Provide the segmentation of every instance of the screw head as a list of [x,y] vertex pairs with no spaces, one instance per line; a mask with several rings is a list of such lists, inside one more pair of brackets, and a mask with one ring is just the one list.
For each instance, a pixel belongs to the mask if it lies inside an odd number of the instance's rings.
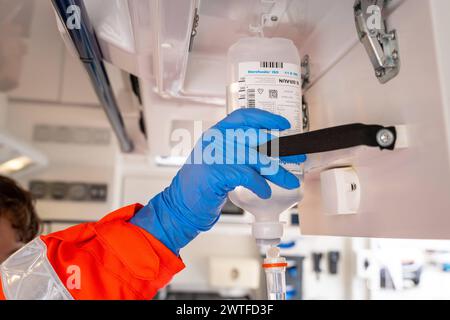
[[271,16],[271,21],[275,22],[278,21],[278,17],[276,16]]
[[394,60],[398,60],[399,56],[398,52],[396,50],[392,52],[392,57]]
[[232,280],[236,280],[238,279],[240,274],[238,269],[234,268],[233,268],[230,273],[230,276]]
[[377,134],[377,140],[378,144],[382,147],[389,147],[393,145],[395,138],[394,133],[387,129],[381,129]]
[[378,70],[375,72],[376,76],[376,77],[380,78],[384,76],[385,75],[385,71],[383,70]]
[[377,35],[378,31],[377,29],[370,29],[369,32],[371,36],[373,36]]

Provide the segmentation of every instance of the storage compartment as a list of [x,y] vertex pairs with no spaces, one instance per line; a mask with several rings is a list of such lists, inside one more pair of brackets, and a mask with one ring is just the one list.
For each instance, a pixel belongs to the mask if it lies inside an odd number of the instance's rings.
[[108,61],[152,83],[161,96],[219,105],[225,104],[226,66],[226,55],[230,46],[242,37],[256,36],[264,18],[269,20],[263,30],[265,37],[282,37],[292,40],[301,53],[314,55],[314,77],[317,77],[353,45],[358,42],[353,20],[353,0],[332,1],[328,0],[250,0],[246,1],[234,0],[227,1],[217,0],[200,1],[196,0],[116,0],[113,5],[102,5],[103,1],[87,0],[86,5],[97,34],[104,58]]

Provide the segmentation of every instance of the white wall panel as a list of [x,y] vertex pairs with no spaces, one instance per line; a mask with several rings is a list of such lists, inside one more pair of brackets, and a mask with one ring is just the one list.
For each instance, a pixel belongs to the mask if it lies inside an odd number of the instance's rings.
[[439,1],[407,0],[389,18],[390,26],[397,29],[399,39],[402,68],[399,76],[385,85],[379,85],[366,53],[361,45],[355,47],[314,85],[306,95],[310,105],[311,127],[315,129],[355,122],[386,125],[396,125],[403,124],[407,126],[410,144],[407,149],[390,152],[364,148],[352,152],[346,163],[354,167],[361,182],[361,205],[357,214],[352,216],[326,216],[321,210],[320,182],[317,174],[307,175],[305,198],[300,206],[302,230],[304,234],[314,234],[383,237],[426,238],[450,238],[450,196],[449,129],[447,120],[448,106],[448,57],[443,50],[449,46],[442,44],[444,40],[441,35],[449,29],[449,20],[442,17],[437,21],[431,10],[437,11]]

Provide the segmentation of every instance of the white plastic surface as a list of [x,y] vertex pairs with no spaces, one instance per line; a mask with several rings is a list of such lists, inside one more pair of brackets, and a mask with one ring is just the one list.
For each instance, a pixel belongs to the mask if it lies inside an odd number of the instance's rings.
[[259,289],[260,279],[260,269],[259,260],[252,258],[222,257],[211,257],[209,260],[209,284],[213,287],[222,289],[226,288]]
[[[357,122],[387,125],[404,125],[407,129],[408,143],[407,148],[391,152],[362,147],[347,154],[344,165],[355,167],[362,187],[360,205],[356,215],[331,216],[322,211],[321,205],[319,173],[305,174],[305,197],[299,207],[302,233],[310,235],[332,235],[361,237],[436,239],[450,239],[450,162],[449,152],[450,70],[448,41],[441,36],[450,28],[450,20],[441,13],[448,12],[450,2],[438,0],[406,0],[388,16],[388,24],[397,30],[402,65],[400,73],[396,78],[384,85],[378,83],[364,48],[358,43],[349,51],[308,90],[307,95],[311,116],[311,130],[342,124]],[[323,169],[329,168],[331,164],[324,164]]]
[[329,215],[336,215],[355,214],[358,210],[360,201],[361,187],[357,174],[352,168],[338,168],[324,171],[320,174],[321,190],[321,195],[323,212]]

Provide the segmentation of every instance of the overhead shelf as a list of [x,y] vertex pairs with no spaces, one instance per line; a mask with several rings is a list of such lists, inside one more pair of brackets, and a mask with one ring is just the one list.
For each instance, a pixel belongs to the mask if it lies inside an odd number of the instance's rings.
[[[100,44],[104,59],[150,83],[156,92],[163,97],[222,105],[225,103],[226,69],[226,55],[229,47],[241,37],[258,35],[256,31],[261,23],[263,17],[269,18],[263,30],[266,37],[284,37],[293,40],[302,56],[308,54],[311,58],[311,82],[313,83],[335,64],[353,47],[359,43],[354,21],[353,0],[332,1],[328,0],[251,0],[247,1],[233,0],[226,1],[218,0],[199,1],[195,0],[120,0],[112,2],[105,0],[85,0],[86,5]],[[393,0],[394,5],[402,1]]]

